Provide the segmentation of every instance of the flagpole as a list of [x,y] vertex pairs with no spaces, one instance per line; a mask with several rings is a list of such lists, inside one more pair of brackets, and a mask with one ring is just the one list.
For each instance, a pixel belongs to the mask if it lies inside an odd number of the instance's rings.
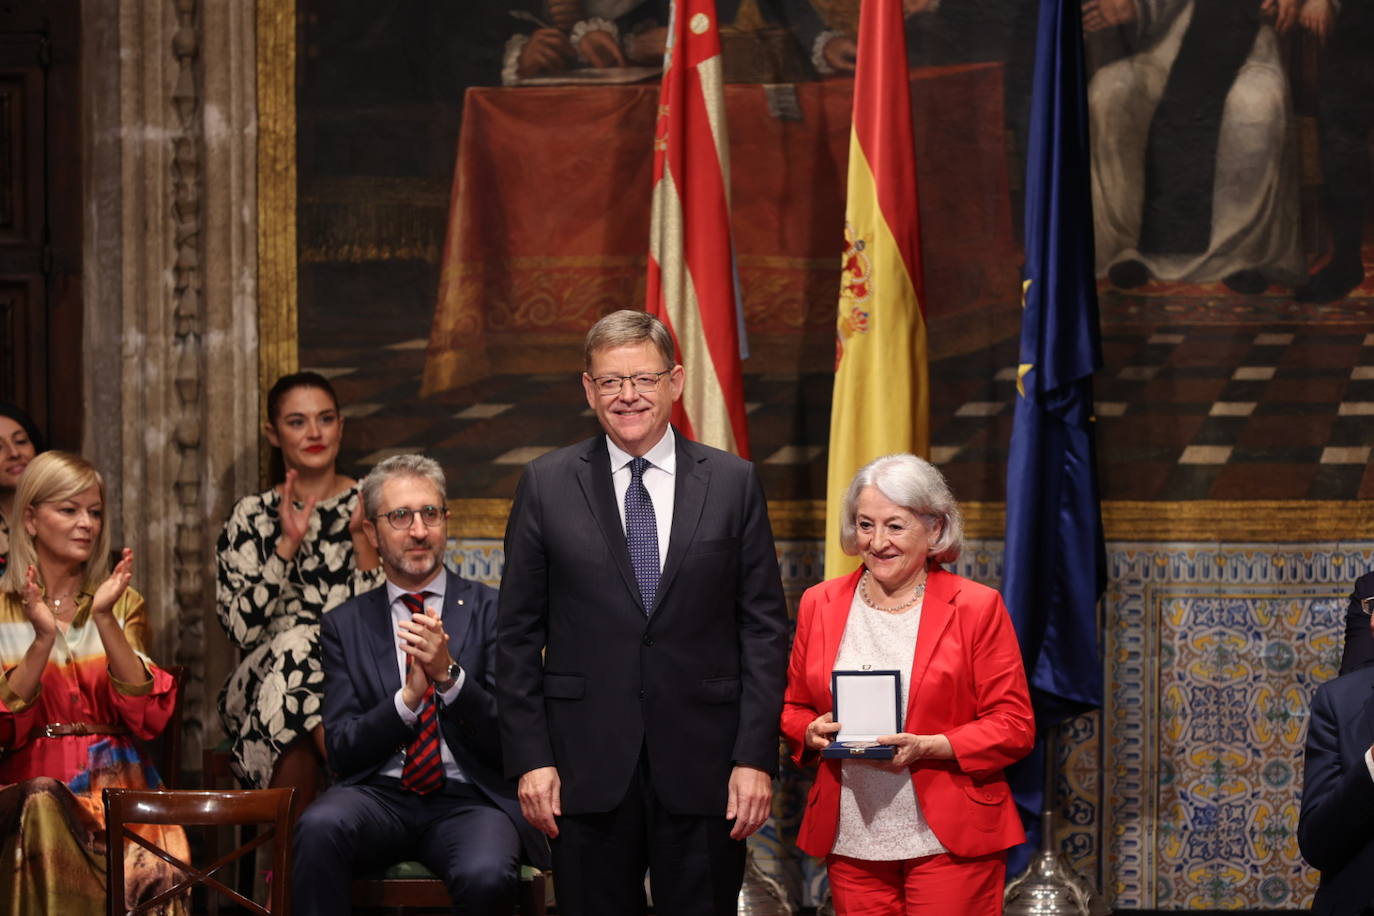
[[1044,751],[1045,757],[1042,799],[1040,847],[1024,872],[1008,884],[1004,892],[1004,916],[1059,916],[1064,913],[1079,916],[1109,916],[1111,910],[1092,886],[1077,874],[1065,856],[1057,849],[1054,806],[1059,772],[1058,747],[1061,724],[1046,729]]

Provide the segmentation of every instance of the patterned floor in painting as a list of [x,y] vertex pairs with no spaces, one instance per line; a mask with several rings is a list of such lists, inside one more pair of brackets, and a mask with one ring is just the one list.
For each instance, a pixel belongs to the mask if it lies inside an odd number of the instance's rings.
[[[1105,290],[1102,305],[1105,368],[1096,377],[1100,477],[1105,500],[1217,499],[1349,499],[1374,497],[1374,421],[1374,282],[1367,281],[1354,297],[1332,306],[1302,306],[1285,293],[1239,297],[1219,286],[1148,287],[1132,296]],[[575,374],[500,375],[429,398],[418,397],[426,343],[418,315],[388,341],[386,326],[365,335],[338,334],[328,347],[312,346],[303,315],[301,364],[332,377],[350,418],[342,464],[357,473],[394,451],[424,448],[448,468],[452,497],[510,497],[524,463],[544,452],[577,441],[596,429]],[[1001,500],[1015,394],[1016,330],[1013,326],[999,342],[959,355],[942,356],[935,340],[931,365],[932,455],[962,500]],[[819,498],[823,495],[832,377],[828,369],[794,374],[752,374],[745,368],[752,448],[771,499]]]

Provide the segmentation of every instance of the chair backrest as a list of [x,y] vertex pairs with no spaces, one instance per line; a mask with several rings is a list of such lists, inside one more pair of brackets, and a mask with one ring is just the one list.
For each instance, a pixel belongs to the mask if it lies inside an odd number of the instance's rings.
[[[108,788],[103,791],[106,820],[109,908],[110,916],[129,916],[150,911],[202,884],[211,893],[221,893],[254,914],[289,916],[290,888],[290,817],[294,788],[250,790],[148,790]],[[130,825],[142,824],[220,827],[251,824],[260,826],[253,839],[200,867],[184,862],[131,829]],[[138,844],[181,874],[173,886],[155,897],[131,907],[126,905],[124,858],[125,841]],[[216,873],[267,843],[272,844],[272,878],[266,907],[247,898],[217,878]]]
[[177,693],[173,713],[160,735],[146,744],[147,758],[154,765],[162,779],[164,788],[180,788],[182,744],[183,712],[185,708],[185,690],[190,669],[183,665],[168,665],[162,667],[174,678]]

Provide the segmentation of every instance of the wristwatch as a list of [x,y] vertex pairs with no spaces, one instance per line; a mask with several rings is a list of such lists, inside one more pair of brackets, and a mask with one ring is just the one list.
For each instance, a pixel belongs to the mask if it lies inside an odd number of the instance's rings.
[[453,687],[462,669],[456,661],[452,661],[447,670],[443,679],[434,682],[434,688],[437,693],[444,693]]

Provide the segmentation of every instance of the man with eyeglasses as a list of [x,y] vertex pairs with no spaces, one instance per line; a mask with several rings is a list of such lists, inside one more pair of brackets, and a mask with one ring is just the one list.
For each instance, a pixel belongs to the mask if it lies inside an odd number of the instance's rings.
[[458,914],[513,914],[522,852],[533,865],[547,866],[547,843],[522,817],[513,781],[504,777],[492,684],[497,604],[495,590],[447,571],[442,562],[447,536],[444,474],[436,461],[419,455],[398,455],[379,463],[361,484],[367,536],[380,555],[386,582],[323,615],[321,641],[324,667],[323,716],[329,764],[340,780],[301,815],[293,837],[293,904],[296,914],[336,914],[350,912],[350,879],[408,860],[419,860],[446,883]]
[[670,414],[686,383],[667,328],[650,314],[625,310],[603,317],[587,334],[582,388],[605,434],[543,456],[528,465],[519,485],[506,532],[497,657],[497,691],[507,774],[518,778],[521,807],[529,821],[551,838],[557,900],[561,916],[616,916],[645,913],[644,876],[647,868],[658,916],[722,916],[735,913],[745,860],[744,841],[769,815],[788,647],[786,610],[763,492],[751,463],[692,441],[670,426]]
[[[1374,772],[1374,666],[1366,665],[1320,685],[1312,700],[1305,751],[1302,798],[1297,835],[1302,858],[1321,873],[1311,912],[1325,916],[1367,916],[1374,913]],[[1365,616],[1365,627],[1371,626],[1371,618]]]

